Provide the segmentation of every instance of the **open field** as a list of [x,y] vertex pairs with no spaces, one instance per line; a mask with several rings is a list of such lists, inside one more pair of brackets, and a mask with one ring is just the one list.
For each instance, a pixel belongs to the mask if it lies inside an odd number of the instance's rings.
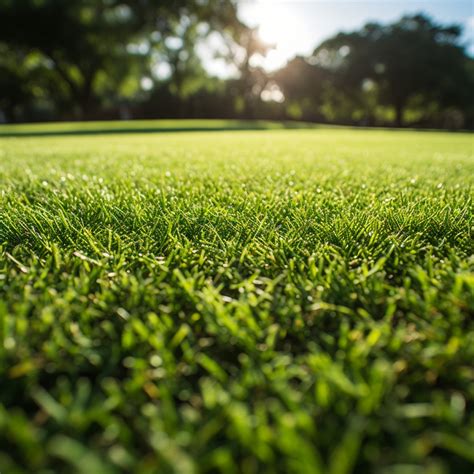
[[[54,135],[56,125],[48,125],[36,137],[34,128],[0,128],[0,473],[24,472],[141,473],[244,472],[432,474],[471,472],[474,461],[474,200],[473,135],[424,132],[338,129],[250,130],[104,134]],[[167,122],[166,129],[202,128],[198,123]],[[117,123],[120,131],[134,127]]]

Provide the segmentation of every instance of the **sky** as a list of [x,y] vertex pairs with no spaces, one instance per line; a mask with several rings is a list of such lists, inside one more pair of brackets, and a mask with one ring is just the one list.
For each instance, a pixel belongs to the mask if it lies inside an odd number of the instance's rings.
[[[437,22],[445,24],[455,23],[464,27],[463,41],[467,43],[470,54],[474,56],[474,0],[360,0],[239,0],[239,17],[246,24],[253,27],[259,27],[259,32],[262,39],[275,45],[275,49],[270,52],[260,65],[270,71],[280,67],[297,54],[309,55],[320,42],[340,31],[351,31],[359,28],[369,21],[375,21],[384,23],[396,20],[405,14],[424,12]],[[217,75],[225,75],[225,71],[219,63],[209,65],[210,70]]]

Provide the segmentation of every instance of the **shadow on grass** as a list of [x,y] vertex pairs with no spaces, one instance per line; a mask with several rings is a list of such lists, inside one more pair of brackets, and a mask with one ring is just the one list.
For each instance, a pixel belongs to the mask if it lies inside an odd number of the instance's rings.
[[14,125],[0,126],[0,138],[17,137],[66,136],[77,135],[129,134],[158,133],[201,132],[266,130],[301,129],[313,129],[319,126],[313,123],[295,122],[248,121],[215,121],[215,124],[210,121],[196,121],[196,125],[188,123],[181,126],[178,119],[175,124],[165,125],[158,122],[140,125],[140,123],[126,122],[121,127],[120,122],[78,122],[76,127],[74,123],[35,124],[25,125]]

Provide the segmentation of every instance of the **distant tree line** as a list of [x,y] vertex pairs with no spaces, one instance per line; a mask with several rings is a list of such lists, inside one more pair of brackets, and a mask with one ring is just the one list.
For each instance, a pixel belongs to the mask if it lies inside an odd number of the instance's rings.
[[[236,2],[230,0],[0,0],[0,120],[9,122],[51,120],[188,117],[293,119],[345,124],[453,128],[474,128],[474,62],[461,41],[461,28],[455,25],[438,25],[422,14],[404,17],[392,24],[371,23],[352,33],[340,33],[322,43],[307,57],[295,57],[278,71],[268,73],[253,59],[266,55],[271,47],[259,39],[257,30],[246,26],[238,19]],[[209,76],[196,49],[211,38],[218,38],[220,59],[235,73],[226,80]]]

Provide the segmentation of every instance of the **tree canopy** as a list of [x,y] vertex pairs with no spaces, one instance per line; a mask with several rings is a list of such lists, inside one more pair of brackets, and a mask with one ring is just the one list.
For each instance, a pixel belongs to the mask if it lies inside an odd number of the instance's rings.
[[343,92],[356,96],[364,92],[364,87],[370,84],[376,89],[379,103],[394,107],[397,126],[402,125],[406,108],[411,104],[421,106],[428,110],[431,104],[436,103],[440,106],[449,106],[462,107],[466,100],[472,99],[472,80],[466,67],[467,58],[463,47],[459,42],[461,31],[459,27],[454,25],[446,26],[438,25],[422,15],[404,17],[395,23],[387,25],[373,23],[365,25],[361,30],[351,33],[341,33],[325,41],[315,50],[312,58],[315,63],[331,71],[334,79]]
[[[117,101],[138,90],[140,79],[145,75],[149,75],[153,59],[164,58],[173,66],[177,84],[182,80],[182,70],[177,66],[184,55],[177,57],[173,49],[166,46],[169,39],[174,38],[180,42],[195,41],[200,31],[204,34],[211,28],[226,29],[236,29],[237,22],[235,6],[231,1],[213,0],[202,0],[198,2],[190,0],[143,0],[139,2],[132,0],[0,0],[0,43],[7,45],[8,49],[22,56],[21,64],[9,64],[2,60],[2,65],[10,75],[20,77],[33,69],[37,83],[42,82],[58,104],[74,105],[84,116],[94,107],[108,98]],[[197,29],[198,25],[205,22],[208,29]]]

